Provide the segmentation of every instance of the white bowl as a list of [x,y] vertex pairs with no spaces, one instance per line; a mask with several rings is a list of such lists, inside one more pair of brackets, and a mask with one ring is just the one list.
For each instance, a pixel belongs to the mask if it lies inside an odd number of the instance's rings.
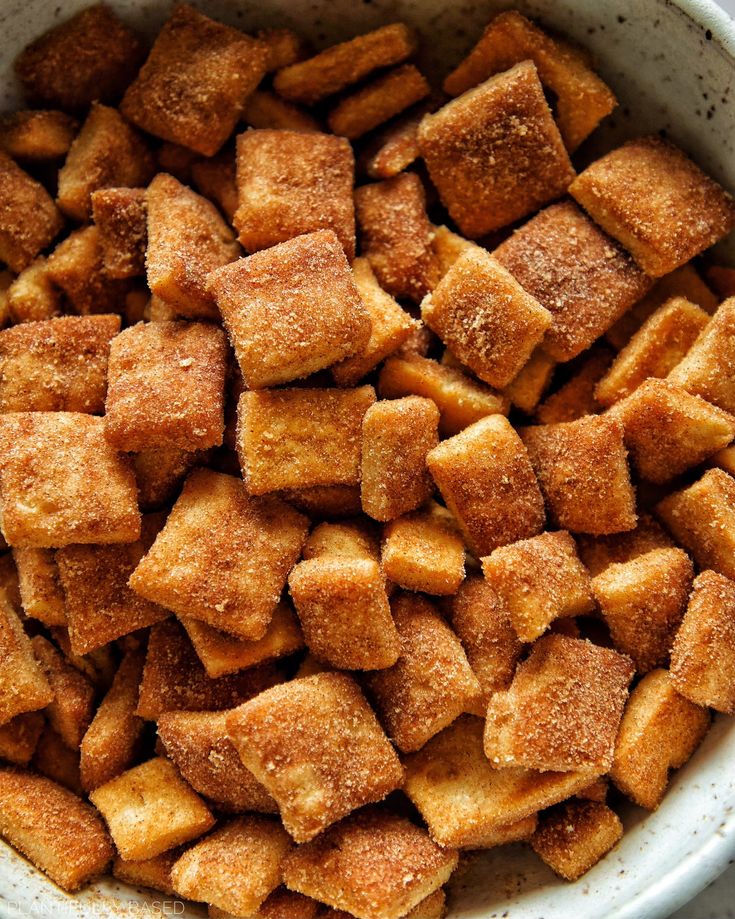
[[[399,18],[415,24],[424,35],[423,64],[436,75],[446,72],[476,39],[491,13],[513,5],[587,46],[622,104],[586,150],[602,149],[623,137],[663,129],[727,187],[735,190],[735,93],[728,95],[735,82],[735,24],[714,3],[703,0],[531,0],[525,2],[453,2],[449,0],[281,0],[198,0],[197,5],[213,16],[246,29],[265,24],[294,26],[321,46]],[[702,747],[685,768],[676,774],[660,810],[650,815],[632,808],[623,815],[627,830],[621,845],[576,884],[563,884],[522,846],[509,847],[476,856],[452,886],[450,902],[452,919],[652,919],[667,916],[711,882],[735,855],[735,722],[719,718]],[[0,843],[0,917],[77,917],[169,915],[206,916],[204,910],[106,880],[73,898],[64,894],[9,848]],[[26,43],[59,20],[87,5],[92,0],[0,0],[0,111],[20,104],[12,74],[12,58]],[[157,0],[111,0],[111,5],[132,22],[152,33],[162,23],[170,6]]]

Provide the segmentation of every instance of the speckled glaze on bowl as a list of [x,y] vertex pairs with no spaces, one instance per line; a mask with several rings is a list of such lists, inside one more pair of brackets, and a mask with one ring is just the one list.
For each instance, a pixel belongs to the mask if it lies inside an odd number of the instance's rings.
[[[446,73],[476,39],[491,13],[514,6],[589,48],[603,77],[613,86],[621,106],[576,157],[578,166],[619,140],[643,132],[664,130],[728,188],[735,190],[735,24],[719,7],[705,0],[539,0],[512,2],[468,2],[441,0],[196,0],[196,5],[217,18],[243,28],[266,25],[294,26],[321,46],[399,18],[416,25],[424,36],[423,65],[436,76]],[[689,764],[676,774],[660,810],[650,815],[630,807],[623,815],[627,831],[621,845],[576,884],[563,884],[521,845],[471,856],[450,888],[450,919],[655,919],[666,916],[697,894],[735,858],[735,721],[721,717]],[[106,879],[73,898],[64,894],[4,844],[0,843],[0,917],[51,917],[207,916],[203,909]],[[13,109],[19,102],[12,74],[12,58],[30,39],[92,0],[0,0],[0,109]],[[108,0],[126,19],[151,33],[164,21],[171,5],[157,0]],[[732,262],[735,251],[731,238],[722,247]]]

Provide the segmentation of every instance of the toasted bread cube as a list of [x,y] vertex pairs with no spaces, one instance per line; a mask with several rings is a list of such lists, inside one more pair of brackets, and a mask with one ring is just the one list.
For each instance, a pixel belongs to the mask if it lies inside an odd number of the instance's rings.
[[197,160],[192,166],[191,171],[192,180],[200,194],[215,204],[231,224],[238,205],[238,196],[236,182],[235,154],[227,148],[215,157]]
[[129,126],[116,110],[95,102],[78,135],[72,144],[63,166],[59,172],[57,204],[64,213],[78,221],[88,220],[92,213],[91,195],[95,190],[107,187],[132,187],[146,185],[153,175],[154,169],[153,158],[145,142],[137,132]]
[[247,102],[243,114],[243,119],[250,127],[258,129],[274,129],[294,131],[320,131],[320,126],[316,119],[299,107],[288,102],[273,93],[266,90],[257,90],[252,93]]
[[182,849],[178,847],[150,858],[136,861],[128,861],[116,855],[113,861],[111,872],[116,879],[135,886],[142,886],[163,892],[170,896],[176,895],[171,880],[171,869],[182,853]]
[[369,808],[344,820],[314,841],[298,847],[283,862],[283,877],[288,887],[361,919],[399,919],[446,882],[457,864],[458,857],[456,851],[443,849],[432,841],[427,832],[405,818],[377,808]]
[[302,60],[306,57],[306,43],[303,37],[291,29],[287,28],[269,28],[258,30],[257,39],[267,47],[267,60],[266,64],[268,72],[276,71]]
[[453,265],[432,293],[423,300],[421,309],[423,320],[443,341],[459,361],[468,366],[484,381],[498,388],[506,387],[521,371],[552,321],[552,316],[536,299],[525,292],[508,271],[488,253],[467,250]]
[[139,505],[143,511],[155,510],[169,503],[178,494],[181,485],[190,471],[195,467],[205,462],[208,455],[206,451],[187,451],[176,448],[147,450],[136,453],[133,457],[133,464],[138,491]]
[[276,813],[278,809],[275,801],[255,777],[243,764],[234,746],[227,736],[227,712],[172,711],[160,715],[158,719],[158,736],[164,745],[165,751],[184,777],[196,791],[226,810]]
[[47,706],[46,713],[50,724],[68,748],[77,751],[93,717],[95,691],[88,679],[81,673],[46,639],[37,634],[31,641],[34,653],[54,695],[53,701]]
[[119,278],[139,277],[145,274],[145,257],[147,241],[146,214],[146,193],[144,189],[124,187],[120,188],[103,187],[91,192],[92,217],[99,230],[99,239],[103,254],[105,270],[110,277]]
[[210,276],[209,286],[231,336],[244,381],[248,388],[257,389],[276,385],[307,376],[361,351],[368,345],[371,333],[370,314],[363,304],[339,240],[330,229],[298,237],[220,269]]
[[[244,763],[273,796],[278,804],[285,827],[297,842],[305,842],[358,807],[381,799],[402,784],[403,772],[396,754],[354,680],[345,674],[322,673],[274,687],[231,712],[227,720],[229,736]],[[294,722],[299,724],[298,733],[293,730]]]
[[612,764],[616,736],[634,670],[629,658],[586,641],[551,633],[535,642],[528,658],[518,666],[513,682],[508,690],[495,693],[490,700],[485,731],[485,754],[496,767],[521,766],[533,769],[566,771],[585,770],[599,775],[607,772]]
[[545,518],[543,499],[526,450],[517,434],[508,421],[502,415],[492,415],[475,423],[461,433],[443,442],[428,454],[427,461],[430,471],[450,510],[457,520],[471,549],[479,556],[486,555],[499,546],[538,534],[543,528]]
[[319,485],[355,485],[359,483],[362,422],[365,414],[375,400],[375,393],[370,385],[351,390],[301,389],[265,390],[244,392],[240,398],[238,416],[238,450],[246,487],[250,494],[259,495],[281,489]]
[[413,594],[399,594],[391,602],[393,617],[400,637],[401,653],[395,666],[367,675],[366,682],[379,714],[395,744],[405,753],[420,749],[428,740],[457,718],[463,711],[474,710],[481,693],[481,687],[470,667],[459,640],[428,600]]
[[198,656],[210,678],[215,678],[254,666],[264,661],[271,660],[293,653],[304,648],[304,639],[297,619],[289,605],[281,601],[276,607],[265,635],[259,640],[252,641],[244,640],[220,631],[202,621],[188,617],[180,617]]
[[[112,646],[108,645],[91,652],[83,656],[74,654],[71,648],[67,627],[55,626],[48,629],[53,640],[64,655],[65,660],[83,674],[94,687],[96,693],[106,693],[111,686],[117,667],[117,660]],[[123,642],[124,647],[140,648],[143,636],[137,635],[130,638],[127,642]]]
[[227,355],[226,339],[222,330],[208,324],[173,321],[140,323],[123,331],[112,342],[109,365],[109,382],[106,401],[105,435],[112,444],[125,451],[168,448],[187,450],[205,449],[221,444],[224,430],[224,395]]
[[331,373],[336,384],[341,387],[354,386],[370,371],[407,341],[412,331],[418,327],[419,323],[400,307],[396,300],[381,288],[367,258],[356,258],[352,265],[353,279],[372,324],[370,338],[360,350],[331,367]]
[[512,405],[527,414],[532,414],[538,405],[544,393],[550,384],[557,364],[556,360],[549,356],[540,345],[532,353],[528,360],[512,380],[505,388],[505,393],[509,398]]
[[593,611],[594,603],[589,574],[577,555],[575,543],[568,532],[544,533],[538,536],[495,549],[490,556],[482,559],[485,578],[506,607],[511,623],[521,641],[532,642],[546,631],[549,625],[558,618],[581,615]]
[[636,523],[635,494],[631,483],[623,437],[623,424],[615,418],[588,416],[572,422],[526,428],[520,434],[539,481],[550,517],[556,526],[576,532],[602,535],[633,529]]
[[698,306],[682,297],[674,297],[669,300],[649,317],[620,352],[607,373],[600,381],[595,390],[595,399],[606,408],[632,393],[649,378],[665,378],[684,357],[709,321],[709,315]]
[[[171,877],[174,888],[180,895],[210,904],[238,916],[251,915],[281,882],[281,864],[292,845],[290,838],[279,822],[261,816],[239,817],[221,826],[206,838],[185,851],[172,868]],[[247,871],[241,869],[246,865]]]
[[[265,899],[259,909],[251,914],[253,919],[345,919],[341,916],[333,917],[328,909],[317,901],[280,886]],[[232,914],[210,905],[208,911],[209,919],[233,919]]]
[[302,553],[303,559],[328,558],[354,558],[379,560],[379,540],[376,526],[364,516],[356,519],[335,523],[321,523],[314,528],[305,542]]
[[597,537],[582,535],[577,537],[578,554],[594,578],[613,563],[623,563],[656,549],[673,548],[675,544],[653,516],[647,513],[641,513],[635,529],[621,533]]
[[74,312],[82,315],[120,312],[124,311],[125,297],[129,289],[129,282],[124,279],[116,279],[107,274],[104,265],[104,258],[98,227],[87,226],[72,233],[58,245],[48,258],[46,269],[49,278],[66,296]]
[[293,488],[282,490],[281,496],[300,511],[315,519],[337,519],[353,516],[361,512],[360,486],[336,485],[330,486],[314,486],[302,488]]
[[412,108],[403,115],[393,120],[372,138],[363,152],[359,161],[362,168],[369,178],[377,180],[390,178],[404,171],[420,157],[417,135],[419,124],[424,114],[436,107],[430,102],[426,102]]
[[433,495],[434,485],[426,465],[426,456],[438,443],[439,412],[432,400],[410,395],[402,399],[381,401],[370,407],[363,418],[361,469],[361,493],[363,510],[374,519],[382,521],[392,520],[423,505]]
[[109,543],[134,541],[140,534],[140,517],[134,480],[129,463],[105,440],[103,419],[84,414],[68,412],[25,412],[0,415],[0,454],[3,460],[0,475],[0,493],[2,497],[2,532],[11,546],[46,548],[77,543]]
[[438,279],[437,263],[431,243],[432,226],[427,217],[425,194],[421,180],[415,173],[404,173],[381,182],[362,186],[355,191],[355,205],[363,252],[382,287],[393,296],[419,302],[426,293],[433,288]]
[[427,508],[394,519],[385,526],[382,553],[383,569],[390,580],[405,589],[439,595],[452,595],[457,591],[464,578],[465,551],[463,542],[454,521],[446,510],[432,502]]
[[28,97],[43,103],[74,110],[83,108],[96,100],[108,102],[117,100],[133,78],[144,57],[144,45],[140,36],[121,21],[107,5],[100,3],[86,8],[73,17],[44,33],[24,49],[15,61],[15,70]]
[[658,483],[666,483],[686,470],[698,464],[730,443],[735,435],[735,418],[700,397],[691,394],[680,386],[664,380],[649,379],[638,387],[631,395],[616,404],[610,412],[623,423],[625,442],[630,451],[632,461],[642,479]]
[[500,14],[493,18],[469,54],[444,81],[444,90],[452,96],[457,96],[492,76],[524,60],[533,60],[542,83],[555,95],[556,108],[555,115],[567,149],[573,152],[615,106],[617,101],[611,90],[589,66],[585,54],[565,42],[552,38],[517,11],[512,10]]
[[603,346],[597,346],[586,352],[575,372],[567,381],[544,400],[536,409],[535,417],[542,424],[551,424],[572,421],[597,412],[598,406],[594,395],[596,386],[608,371],[612,362],[613,354],[609,349]]
[[440,410],[440,432],[444,437],[458,434],[470,425],[489,415],[509,413],[509,401],[507,397],[458,370],[417,354],[408,354],[388,358],[381,370],[379,381],[379,393],[382,398],[397,398],[410,395],[417,395],[432,399]]
[[445,225],[434,227],[432,242],[433,248],[438,261],[440,278],[442,279],[459,258],[468,251],[474,251],[477,255],[485,251],[483,247],[449,230]]
[[48,110],[22,110],[0,116],[0,148],[15,159],[38,161],[54,160],[65,156],[78,130],[78,122],[72,117],[60,111]]
[[60,735],[48,723],[40,738],[33,757],[32,766],[34,770],[66,788],[78,795],[83,796],[83,791],[80,778],[80,754],[78,750],[71,750],[64,742]]
[[33,645],[23,629],[22,623],[4,594],[0,594],[0,676],[0,725],[5,725],[17,716],[44,708],[53,702],[54,694],[42,669],[34,655]]
[[723,302],[713,317],[701,333],[686,355],[669,374],[668,380],[681,386],[694,395],[698,395],[728,412],[735,413],[735,348],[733,344],[735,328],[735,297]]
[[352,190],[354,179],[354,155],[347,139],[321,133],[288,130],[256,129],[240,134],[237,139],[237,180],[239,205],[233,219],[241,244],[251,253],[308,233],[328,229],[336,234],[350,261],[355,255],[355,222]]
[[138,700],[138,688],[142,675],[145,656],[141,650],[129,650],[124,656],[115,675],[112,685],[102,700],[81,742],[80,778],[83,789],[89,792],[119,775],[130,767],[138,754],[144,723],[135,713]]
[[623,826],[618,816],[605,804],[592,801],[568,801],[555,810],[543,816],[536,831],[530,839],[530,845],[539,857],[558,875],[567,881],[575,881],[588,871],[616,845],[623,835]]
[[147,59],[135,80],[127,91],[121,105],[122,113],[138,126],[157,137],[183,146],[207,156],[215,155],[232,132],[248,97],[261,80],[266,70],[267,50],[264,45],[241,32],[209,18],[188,5],[180,4],[175,10],[158,35]]
[[351,40],[335,45],[308,59],[285,67],[276,74],[273,85],[278,94],[289,100],[311,105],[361,80],[375,70],[399,64],[414,53],[417,44],[415,34],[403,23],[394,23],[358,36]]
[[43,186],[25,172],[4,152],[0,150],[0,262],[4,262],[14,272],[18,273],[28,267],[41,250],[47,247],[60,231],[63,225],[63,219],[55,204]]
[[681,626],[677,632],[671,653],[671,676],[673,685],[679,693],[694,703],[730,714],[735,711],[735,583],[713,571],[705,571],[694,581],[694,588]]
[[328,115],[328,125],[332,132],[352,140],[362,136],[429,95],[431,88],[422,73],[413,64],[405,64],[378,77],[351,94],[341,99]]
[[465,237],[477,238],[523,217],[564,193],[575,175],[560,134],[544,96],[536,68],[532,61],[525,60],[505,72],[493,77],[449,103],[434,114],[425,116],[419,127],[418,137],[420,150],[443,203]]
[[653,550],[626,562],[611,564],[593,579],[592,587],[603,617],[609,628],[616,649],[630,656],[638,672],[643,673],[668,664],[672,643],[683,618],[694,575],[692,563],[686,553],[677,548],[664,548]]
[[552,322],[544,339],[543,349],[556,360],[567,361],[584,351],[648,290],[652,283],[623,248],[605,234],[570,200],[547,207],[521,227],[495,250],[494,256],[538,302],[552,314]]
[[599,225],[629,250],[643,270],[653,277],[660,277],[682,265],[726,235],[735,225],[735,203],[730,195],[702,171],[675,145],[657,136],[648,136],[629,141],[590,165],[570,186],[569,191]]
[[120,318],[116,315],[66,316],[39,322],[28,322],[0,332],[0,412],[68,412],[103,413],[107,388],[107,372],[111,341],[120,331]]
[[119,853],[125,860],[140,860],[150,858],[197,837],[211,829],[215,821],[204,802],[181,777],[173,765],[165,758],[157,757],[131,769],[92,791],[89,797],[104,817]]
[[610,775],[615,785],[636,804],[649,810],[655,810],[663,798],[668,782],[669,770],[683,766],[700,744],[710,725],[709,711],[688,700],[677,691],[668,671],[657,669],[647,674],[634,689],[626,706],[615,747],[615,756]]
[[298,558],[307,530],[307,519],[274,496],[255,498],[249,496],[239,478],[199,468],[191,474],[162,531],[130,577],[129,584],[137,593],[182,615],[200,619],[213,626],[250,640],[262,639],[265,634],[289,572]]
[[104,873],[114,853],[113,847],[102,821],[94,808],[60,785],[44,777],[12,768],[1,768],[0,773],[0,835],[21,852],[38,868],[65,890],[72,892],[78,889],[90,879]]
[[239,256],[240,250],[233,233],[213,204],[167,174],[158,174],[146,191],[147,225],[146,267],[148,284],[153,294],[165,301],[179,315],[194,319],[219,319],[219,313],[206,283],[208,273],[228,264]]
[[658,503],[655,509],[658,516],[673,535],[676,541],[690,553],[701,570],[711,568],[727,577],[735,579],[735,479],[716,467],[704,473],[701,478],[692,485],[671,494]]
[[59,291],[52,283],[48,273],[46,258],[38,257],[13,280],[7,290],[7,305],[11,319],[18,323],[41,321],[59,316],[62,310],[62,299]]
[[31,761],[44,728],[45,721],[42,712],[30,712],[19,715],[0,727],[0,759],[18,765],[26,766]]

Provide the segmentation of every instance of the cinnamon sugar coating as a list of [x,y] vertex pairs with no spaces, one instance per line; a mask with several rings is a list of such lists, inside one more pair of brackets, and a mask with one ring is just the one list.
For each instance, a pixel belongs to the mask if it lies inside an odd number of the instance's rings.
[[218,207],[231,225],[238,202],[235,160],[233,152],[227,147],[214,157],[198,159],[191,167],[191,173],[192,181],[200,194]]
[[248,97],[265,74],[268,51],[264,45],[241,32],[207,17],[189,5],[179,4],[159,33],[147,59],[122,101],[121,110],[132,122],[157,137],[176,143],[207,156],[216,154],[234,128]]
[[146,191],[142,188],[105,188],[97,188],[91,195],[92,218],[99,231],[99,237],[106,272],[112,277],[119,278],[139,277],[145,275],[145,258],[147,242],[146,209]]
[[368,808],[348,818],[315,840],[299,847],[286,858],[283,869],[287,886],[361,919],[399,919],[435,891],[447,880],[457,864],[457,852],[444,849],[434,843],[426,832],[405,818],[377,808]]
[[185,478],[194,467],[204,464],[208,456],[208,451],[187,451],[176,448],[157,448],[138,452],[133,455],[133,464],[137,487],[139,504],[142,511],[156,510],[169,503],[176,497]]
[[55,160],[62,157],[67,153],[79,127],[77,120],[62,112],[53,110],[32,110],[28,109],[0,115],[0,148],[15,159],[37,161]]
[[567,381],[545,398],[543,402],[536,408],[535,417],[541,424],[551,424],[572,421],[584,416],[597,413],[598,407],[594,394],[596,386],[609,370],[613,357],[611,350],[602,345],[592,347],[580,360],[575,372]]
[[626,532],[596,537],[580,534],[576,539],[579,555],[593,577],[601,573],[611,564],[626,562],[653,550],[674,547],[674,542],[651,514],[641,513],[635,528]]
[[286,101],[268,90],[258,89],[252,93],[247,102],[243,114],[243,119],[250,127],[258,129],[274,129],[294,131],[320,131],[320,123],[304,109]]
[[376,180],[390,178],[404,171],[420,157],[417,136],[418,126],[424,114],[433,108],[432,102],[425,102],[410,109],[402,115],[391,121],[368,141],[359,161],[362,168],[369,178]]
[[629,658],[586,641],[553,634],[540,638],[533,646],[530,655],[518,668],[510,688],[491,697],[485,731],[485,752],[494,767],[522,766],[533,769],[566,771],[585,770],[598,775],[607,772],[612,764],[615,739],[634,670]]
[[423,119],[418,132],[419,148],[444,205],[465,236],[476,238],[515,221],[564,193],[575,175],[557,127],[546,102],[536,68],[532,61],[525,60],[505,72],[492,77]]
[[26,634],[20,619],[5,596],[0,595],[0,666],[0,724],[7,725],[16,716],[46,708],[54,699],[54,694],[44,673],[35,656],[31,641]]
[[123,312],[125,297],[130,288],[129,280],[112,277],[105,271],[104,254],[101,244],[99,231],[96,226],[87,226],[74,231],[59,244],[49,256],[46,265],[47,275],[54,285],[62,291],[71,307],[71,312],[82,315]]
[[62,309],[62,299],[60,290],[52,283],[48,269],[48,260],[40,255],[30,263],[7,287],[6,299],[8,318],[19,324],[49,319],[60,316]]
[[45,721],[42,712],[29,712],[17,716],[0,727],[0,759],[16,765],[26,766],[31,760],[37,747],[41,733],[44,729]]
[[338,485],[318,486],[296,487],[285,489],[280,492],[280,496],[303,513],[314,519],[338,519],[354,516],[361,512],[360,486]]
[[542,346],[538,346],[532,353],[528,360],[514,378],[505,388],[504,392],[510,399],[512,405],[527,414],[533,413],[552,380],[558,363],[544,351]]
[[716,182],[704,173],[674,144],[657,136],[648,136],[631,140],[591,164],[570,186],[570,192],[600,226],[629,250],[643,270],[653,277],[660,277],[682,265],[726,235],[735,225],[735,201]]
[[682,360],[673,368],[668,377],[671,382],[682,386],[688,391],[705,399],[730,413],[735,413],[735,336],[735,298],[730,298],[722,303]]
[[0,150],[0,258],[13,272],[19,272],[26,268],[41,251],[47,247],[62,229],[63,218],[45,188],[23,170],[4,152]]
[[107,387],[107,370],[111,341],[120,331],[120,318],[114,314],[82,317],[66,316],[43,321],[23,323],[0,332],[0,412],[52,411],[102,413]]
[[114,858],[111,870],[112,874],[116,879],[135,886],[142,886],[165,893],[172,897],[175,893],[171,881],[170,872],[173,865],[178,859],[181,854],[181,848],[177,847],[150,858],[137,861],[123,859],[118,855]]
[[345,139],[317,132],[265,129],[256,129],[240,134],[237,139],[237,173],[238,207],[233,220],[243,247],[251,253],[308,233],[331,228],[336,234],[349,260],[355,256],[355,222],[352,192],[354,177],[354,158],[349,142]]
[[429,84],[419,70],[413,64],[405,64],[379,76],[369,83],[339,101],[331,110],[328,117],[328,125],[332,132],[352,140],[360,137],[426,97],[431,91]]
[[567,801],[558,809],[542,817],[537,830],[530,839],[530,845],[536,853],[557,875],[568,881],[575,881],[587,872],[616,845],[623,835],[623,826],[617,815],[605,804],[592,801]]
[[54,695],[54,700],[47,706],[46,713],[49,724],[57,733],[65,746],[72,750],[77,750],[94,714],[94,688],[86,677],[75,668],[59,651],[52,643],[40,635],[36,635],[31,641],[34,653]]
[[[381,799],[402,784],[403,772],[396,754],[354,680],[345,674],[321,673],[272,688],[231,712],[227,721],[229,736],[245,764],[265,786],[277,801],[285,827],[297,842],[306,842],[358,807]],[[293,723],[299,723],[299,732],[294,732]]]
[[650,288],[652,281],[643,273],[624,249],[602,231],[571,201],[566,200],[543,210],[518,229],[493,252],[494,256],[539,303],[552,313],[552,323],[545,336],[543,346],[547,353],[558,360],[565,361],[575,357],[588,347],[633,305]]
[[259,389],[302,378],[361,352],[369,343],[372,326],[370,315],[364,305],[339,240],[331,230],[320,230],[288,241],[214,272],[209,278],[208,285],[231,337],[244,381],[248,388]]
[[333,523],[321,523],[312,530],[305,543],[302,552],[302,558],[306,560],[325,557],[340,558],[358,558],[378,560],[379,554],[378,530],[375,524],[365,517],[356,517],[356,519]]
[[83,790],[80,779],[80,755],[78,750],[73,750],[66,746],[58,732],[47,723],[39,739],[31,765],[33,770],[48,778],[77,795],[83,795]]
[[461,433],[443,442],[428,454],[427,460],[430,471],[450,510],[458,522],[470,548],[479,556],[486,555],[499,546],[536,535],[543,529],[545,516],[542,496],[527,452],[520,438],[507,420],[502,415],[492,415],[475,423]]

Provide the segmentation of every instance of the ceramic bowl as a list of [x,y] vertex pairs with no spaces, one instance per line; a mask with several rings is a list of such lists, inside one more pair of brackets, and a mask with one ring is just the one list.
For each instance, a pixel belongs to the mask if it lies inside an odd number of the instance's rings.
[[[735,189],[735,77],[735,23],[713,3],[700,0],[532,0],[528,2],[475,2],[468,0],[320,0],[197,0],[197,5],[215,17],[245,29],[266,25],[292,26],[308,35],[318,47],[400,18],[413,24],[424,34],[423,66],[438,77],[451,68],[478,36],[492,13],[512,5],[586,46],[595,57],[599,71],[616,92],[621,106],[580,154],[588,158],[622,138],[650,131],[665,131],[729,189]],[[652,815],[632,808],[622,814],[627,831],[619,847],[574,885],[561,882],[526,849],[515,845],[472,857],[450,889],[450,917],[456,919],[652,919],[669,915],[712,881],[735,855],[735,721],[719,718],[701,748],[685,768],[676,774],[661,808]],[[66,895],[0,842],[0,917],[54,917],[206,916],[205,910],[106,880],[73,898]],[[13,109],[19,102],[12,76],[12,58],[29,40],[92,0],[0,0],[0,109]],[[152,34],[166,17],[170,5],[159,0],[107,0],[129,21]],[[732,261],[732,241],[725,245]]]

